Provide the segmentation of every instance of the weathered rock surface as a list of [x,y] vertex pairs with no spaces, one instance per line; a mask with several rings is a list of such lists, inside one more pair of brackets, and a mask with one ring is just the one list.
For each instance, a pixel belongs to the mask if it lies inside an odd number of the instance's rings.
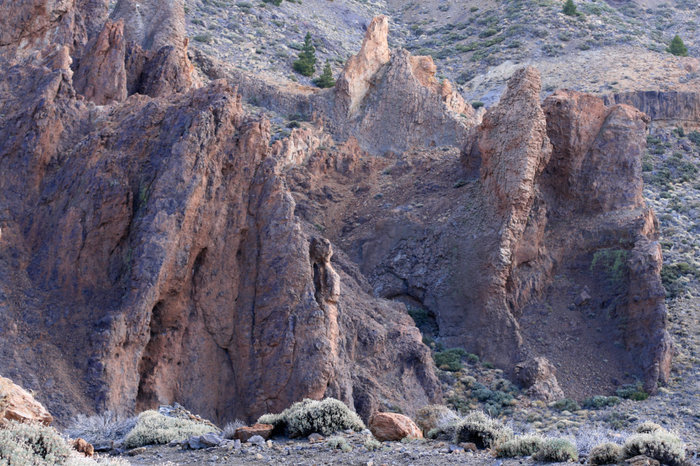
[[[542,392],[589,395],[614,387],[620,374],[643,377],[649,391],[668,378],[671,353],[659,274],[661,264],[655,219],[641,198],[641,161],[647,117],[628,106],[606,107],[600,99],[559,91],[541,105],[539,75],[531,68],[516,73],[499,105],[487,111],[479,128],[473,111],[446,82],[437,83],[433,60],[386,47],[386,18],[374,20],[359,56],[350,62],[337,90],[260,97],[272,105],[319,112],[316,120],[271,146],[269,121],[245,113],[239,94],[223,79],[201,86],[186,53],[182,2],[118,2],[110,22],[99,28],[83,19],[103,3],[36,0],[22,3],[14,16],[0,3],[0,119],[0,309],[3,315],[0,366],[7,375],[35,390],[57,416],[107,409],[145,409],[177,400],[206,417],[219,421],[281,411],[299,399],[332,396],[348,403],[366,419],[375,412],[398,406],[407,413],[442,398],[432,359],[405,307],[416,306],[432,317],[443,344],[468,348],[513,374],[517,363],[543,357],[559,368],[529,379],[546,385]],[[584,289],[591,297],[573,312],[568,308]],[[606,322],[599,332],[591,326],[591,318]],[[277,93],[269,84],[254,89]]]
[[15,384],[9,379],[0,376],[0,424],[6,420],[10,421],[29,422],[35,422],[48,425],[53,422],[53,418],[43,405],[36,400],[31,394],[19,386]]
[[656,123],[671,125],[680,125],[686,128],[700,128],[700,92],[668,91],[649,91],[626,92],[604,97],[607,104],[624,104],[632,106],[645,113]]
[[378,412],[372,415],[369,422],[369,428],[375,438],[381,441],[399,441],[405,438],[424,438],[421,429],[408,417],[398,413]]
[[358,114],[360,105],[370,89],[372,78],[389,61],[391,56],[388,44],[388,18],[382,15],[374,18],[368,26],[361,48],[357,55],[350,58],[336,84],[336,97],[339,101],[338,105],[342,105],[342,110],[350,117]]
[[87,44],[85,53],[82,58],[85,66],[79,67],[74,77],[74,84],[76,91],[83,95],[89,100],[99,105],[115,102],[121,102],[127,98],[127,81],[125,63],[126,43],[124,37],[124,24],[122,19],[115,23],[108,21],[99,35]]
[[[168,58],[184,50],[179,44],[163,45],[162,34],[154,38],[135,41],[126,50],[163,46],[145,60],[137,82],[140,89],[156,88],[151,97],[135,95],[105,107],[90,107],[78,98],[69,68],[15,67],[0,80],[0,113],[12,124],[0,125],[0,149],[2,225],[0,297],[7,320],[33,325],[10,331],[3,341],[2,370],[19,377],[29,365],[38,369],[32,384],[57,394],[45,399],[62,414],[108,408],[151,408],[177,399],[212,420],[249,417],[282,410],[298,399],[336,396],[367,416],[389,402],[406,408],[441,399],[429,351],[401,305],[373,297],[359,278],[331,264],[331,244],[295,215],[295,204],[281,170],[289,161],[270,152],[269,122],[245,116],[239,97],[224,82],[215,82],[201,89],[158,85],[169,80]],[[81,53],[80,68],[93,69],[89,61],[120,55],[121,41],[108,41],[107,54]],[[127,30],[124,36],[131,42],[140,32]],[[25,338],[42,342],[28,346]]]
[[248,439],[256,435],[261,437],[266,440],[271,436],[274,426],[270,424],[255,424],[251,426],[247,426],[236,429],[234,434],[234,438],[244,442],[248,441]]
[[564,398],[564,394],[560,387],[556,378],[556,368],[545,358],[541,357],[537,357],[516,365],[516,374],[519,380],[527,390],[528,394],[533,397],[548,402],[556,401]]

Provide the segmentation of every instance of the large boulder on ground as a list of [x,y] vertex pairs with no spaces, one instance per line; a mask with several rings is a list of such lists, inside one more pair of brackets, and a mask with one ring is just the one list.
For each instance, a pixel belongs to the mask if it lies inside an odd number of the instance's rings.
[[0,377],[0,424],[5,421],[36,422],[48,425],[53,422],[53,417],[44,406],[40,403],[28,392],[19,386],[15,384],[8,378]]
[[398,413],[378,412],[373,415],[370,419],[369,428],[373,435],[380,441],[399,441],[406,437],[411,438],[424,438],[421,429],[408,417]]
[[520,381],[526,388],[529,395],[547,402],[554,401],[564,398],[564,394],[560,387],[556,378],[556,369],[545,357],[536,357],[516,365],[516,373]]

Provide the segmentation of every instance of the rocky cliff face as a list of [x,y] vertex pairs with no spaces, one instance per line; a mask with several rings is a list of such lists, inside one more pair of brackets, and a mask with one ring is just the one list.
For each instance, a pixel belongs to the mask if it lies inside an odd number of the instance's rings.
[[[533,390],[580,394],[615,386],[614,375],[627,373],[644,377],[650,390],[668,377],[670,349],[659,277],[660,260],[654,215],[642,202],[640,168],[647,119],[627,106],[606,107],[600,99],[574,93],[558,92],[541,106],[539,74],[531,68],[517,72],[500,104],[486,113],[482,124],[447,82],[437,83],[433,60],[387,49],[385,17],[373,20],[359,56],[350,60],[336,90],[290,96],[268,84],[255,86],[273,105],[318,110],[316,122],[271,145],[269,121],[245,112],[234,76],[203,84],[188,59],[180,2],[167,2],[161,7],[123,0],[100,27],[83,19],[104,3],[36,0],[20,4],[24,15],[0,15],[0,55],[7,70],[0,80],[0,287],[2,366],[7,375],[37,392],[59,419],[75,411],[146,408],[176,400],[212,419],[252,418],[266,411],[279,411],[303,397],[336,396],[356,408],[366,419],[376,410],[398,407],[406,412],[442,398],[430,354],[405,308],[418,306],[434,317],[443,343],[469,348],[514,374],[518,366]],[[589,318],[607,322],[599,333],[591,330]]]
[[700,92],[680,91],[638,91],[619,93],[606,97],[606,102],[611,103],[627,104],[636,108],[648,115],[653,120],[662,124],[675,125],[680,125],[686,128],[698,128],[700,120]]
[[[365,416],[385,405],[413,406],[441,398],[427,348],[420,341],[420,334],[399,305],[372,297],[357,278],[333,267],[331,246],[295,216],[295,204],[280,170],[287,160],[269,147],[269,123],[245,116],[239,98],[227,84],[218,81],[200,89],[185,89],[192,73],[181,46],[138,41],[120,19],[107,22],[101,32],[81,50],[78,70],[73,76],[68,59],[55,69],[30,63],[12,68],[2,81],[2,214],[2,308],[9,327],[3,329],[3,371],[45,393],[49,407],[61,417],[70,412],[110,408],[144,408],[176,399],[213,418],[254,417],[266,411],[279,411],[300,398],[334,395],[348,402]],[[139,47],[164,45],[154,53]],[[142,67],[133,60],[135,54],[145,58]],[[135,88],[149,95],[133,95]]]

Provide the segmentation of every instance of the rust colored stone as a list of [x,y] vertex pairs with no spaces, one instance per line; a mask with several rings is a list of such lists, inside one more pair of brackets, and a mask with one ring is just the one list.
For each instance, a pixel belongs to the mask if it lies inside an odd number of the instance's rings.
[[251,426],[241,427],[237,429],[234,434],[234,439],[238,439],[242,442],[246,442],[252,437],[256,435],[262,436],[261,437],[266,440],[269,439],[274,428],[274,426],[269,424],[255,424]]
[[376,438],[381,441],[399,441],[405,438],[423,438],[422,431],[411,419],[404,415],[396,413],[378,412],[372,415],[369,422],[369,429]]

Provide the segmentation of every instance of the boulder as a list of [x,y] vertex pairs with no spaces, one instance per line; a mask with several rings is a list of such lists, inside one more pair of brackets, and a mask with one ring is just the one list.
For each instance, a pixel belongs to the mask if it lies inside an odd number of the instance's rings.
[[234,434],[234,439],[238,439],[244,442],[248,441],[252,437],[256,435],[260,436],[266,440],[270,437],[273,430],[274,426],[270,424],[253,424],[255,425],[244,427],[237,428]]
[[545,357],[536,357],[516,365],[516,374],[521,384],[527,388],[528,395],[547,402],[555,401],[564,398],[564,394],[558,383],[556,376],[556,369]]
[[88,457],[94,456],[95,450],[92,444],[88,443],[85,439],[79,438],[74,440],[72,444],[72,448],[78,452]]
[[265,445],[265,441],[262,436],[258,435],[254,435],[248,439],[247,442],[254,445],[259,446],[261,447]]
[[9,378],[0,377],[0,422],[5,421],[36,422],[48,425],[53,422],[53,417],[44,406],[33,397],[33,395],[14,383]]
[[221,436],[217,434],[212,432],[213,433],[208,433],[200,436],[199,441],[203,444],[208,447],[212,447],[217,446],[221,444],[223,440]]
[[381,412],[377,412],[370,417],[369,427],[374,437],[381,441],[399,441],[404,438],[423,438],[422,430],[408,417],[404,415],[396,413]]

